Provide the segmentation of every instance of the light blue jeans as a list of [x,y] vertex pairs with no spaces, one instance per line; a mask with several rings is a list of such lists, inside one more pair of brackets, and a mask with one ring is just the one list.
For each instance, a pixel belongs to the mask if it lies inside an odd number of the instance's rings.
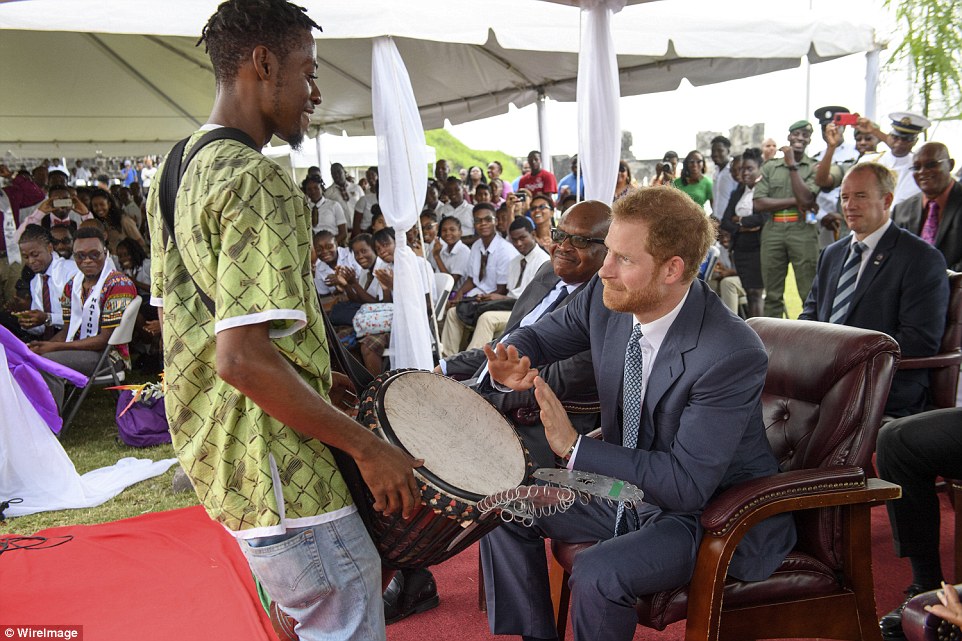
[[295,631],[303,641],[385,640],[385,627],[381,583],[380,558],[358,514],[354,513],[333,521],[306,528],[292,529],[281,535],[238,541],[253,572],[274,602],[298,622]]

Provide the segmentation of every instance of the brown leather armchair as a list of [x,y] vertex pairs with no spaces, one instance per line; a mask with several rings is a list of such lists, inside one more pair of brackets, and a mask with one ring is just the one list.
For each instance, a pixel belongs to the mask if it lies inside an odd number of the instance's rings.
[[[660,630],[672,622],[687,618],[686,640],[700,640],[811,637],[879,641],[871,567],[870,506],[900,496],[900,486],[866,477],[891,382],[900,355],[895,340],[881,333],[825,323],[755,318],[747,321],[760,336],[769,354],[769,367],[762,398],[764,419],[772,447],[783,472],[772,477],[755,479],[727,490],[709,503],[701,517],[705,530],[691,584],[671,591],[646,596],[636,603],[640,624]],[[726,579],[728,565],[735,547],[748,529],[768,516],[793,511],[798,529],[798,544],[778,570],[766,581],[746,582]],[[551,541],[556,561],[552,576],[560,639],[564,637],[567,614],[567,573],[575,554],[586,546]]]
[[962,363],[962,273],[948,270],[950,294],[945,328],[938,354],[928,357],[902,358],[897,369],[930,369],[930,384],[929,391],[930,409],[955,407],[960,370]]

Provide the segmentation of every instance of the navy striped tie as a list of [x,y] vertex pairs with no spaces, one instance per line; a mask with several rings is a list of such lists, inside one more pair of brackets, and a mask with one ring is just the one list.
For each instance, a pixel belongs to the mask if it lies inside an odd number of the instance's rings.
[[[643,357],[640,344],[642,333],[641,325],[636,323],[633,327],[626,350],[626,357],[624,373],[623,408],[623,447],[633,449],[637,448],[641,416],[642,399],[644,394],[643,385]],[[625,533],[630,529],[626,517],[626,506],[624,502],[619,502],[616,515],[615,530],[615,537]],[[638,516],[633,514],[635,522]]]
[[837,288],[829,321],[841,325],[846,319],[852,298],[855,292],[862,254],[866,247],[865,243],[857,242],[851,246],[851,252],[840,277]]

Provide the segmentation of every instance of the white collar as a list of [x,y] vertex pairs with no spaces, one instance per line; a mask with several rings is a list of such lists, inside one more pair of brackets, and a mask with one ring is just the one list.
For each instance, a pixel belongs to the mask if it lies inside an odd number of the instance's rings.
[[857,242],[861,242],[866,247],[863,251],[863,255],[869,255],[874,251],[881,239],[881,238],[891,225],[893,224],[890,217],[881,227],[867,236],[861,241],[857,240],[854,233],[851,234],[849,246],[853,245]]
[[678,304],[669,312],[663,316],[653,321],[643,324],[637,318],[633,316],[633,325],[641,325],[642,333],[644,337],[657,353],[673,323],[680,313],[690,293],[691,285]]

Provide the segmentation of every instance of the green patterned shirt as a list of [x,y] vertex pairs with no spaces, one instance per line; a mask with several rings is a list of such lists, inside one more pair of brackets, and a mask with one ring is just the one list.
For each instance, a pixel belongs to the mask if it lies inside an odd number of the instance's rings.
[[[151,237],[152,300],[163,303],[167,416],[175,450],[209,516],[243,537],[273,535],[285,528],[307,526],[354,510],[351,499],[329,449],[320,441],[301,435],[275,419],[215,374],[215,333],[233,327],[269,321],[273,344],[310,386],[326,399],[331,385],[330,360],[310,266],[311,222],[305,199],[292,180],[277,164],[239,142],[223,140],[211,143],[195,156],[183,177],[175,214],[176,247],[169,240],[165,246],[159,194],[165,167],[160,168],[147,205]],[[189,275],[215,302],[215,319],[211,317]],[[187,150],[205,133],[194,133]]]

